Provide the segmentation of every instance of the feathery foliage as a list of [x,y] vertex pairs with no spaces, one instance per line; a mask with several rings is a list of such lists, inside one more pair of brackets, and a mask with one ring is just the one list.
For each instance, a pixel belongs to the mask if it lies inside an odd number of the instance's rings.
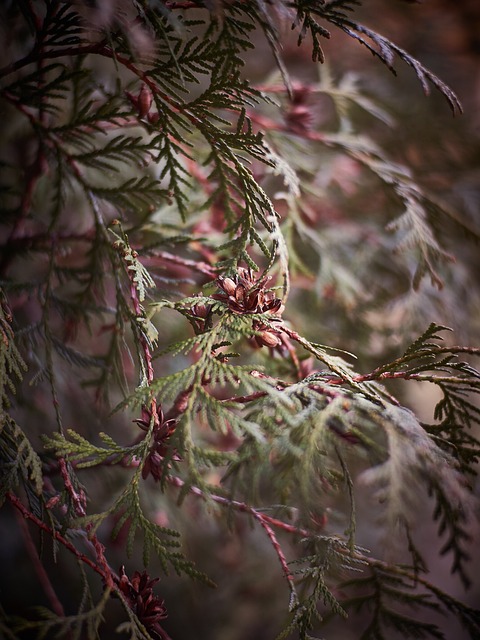
[[[188,610],[189,578],[212,588],[229,561],[250,589],[259,577],[249,558],[261,558],[261,575],[283,576],[282,588],[275,584],[275,621],[262,636],[310,638],[336,624],[343,630],[360,616],[363,638],[445,638],[437,613],[458,621],[472,639],[480,633],[479,613],[427,575],[431,551],[420,544],[418,530],[438,531],[439,550],[463,588],[473,587],[469,564],[480,511],[473,487],[480,454],[480,374],[474,365],[480,349],[453,345],[445,327],[429,313],[443,294],[455,302],[453,247],[439,229],[443,223],[478,239],[478,232],[417,180],[406,164],[387,152],[364,125],[393,127],[389,113],[365,92],[352,72],[337,79],[327,63],[300,77],[281,53],[286,24],[313,63],[325,62],[324,42],[342,31],[395,73],[396,59],[412,69],[426,94],[432,85],[445,97],[454,114],[461,112],[459,100],[447,85],[402,48],[357,20],[357,0],[153,2],[114,0],[98,3],[39,0],[9,4],[0,10],[9,47],[1,53],[0,102],[11,124],[2,134],[0,221],[0,503],[3,516],[16,522],[41,591],[19,608],[14,600],[28,569],[10,577],[12,597],[1,610],[0,629],[9,637],[99,638],[116,632],[140,639],[181,638],[184,611],[176,622],[174,602]],[[441,393],[429,421],[412,411],[408,389],[412,383],[428,385]],[[403,315],[394,328],[382,326],[400,304]],[[64,566],[69,586],[63,594],[56,581]],[[423,311],[404,320],[417,300]],[[237,552],[221,547],[226,536]]]

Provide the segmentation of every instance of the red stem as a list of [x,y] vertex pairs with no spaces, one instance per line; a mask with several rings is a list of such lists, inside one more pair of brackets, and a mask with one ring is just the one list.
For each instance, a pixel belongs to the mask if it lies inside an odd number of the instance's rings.
[[[272,526],[289,533],[303,537],[308,537],[314,534],[308,531],[308,530],[291,525],[261,512],[250,506],[244,503],[214,494],[209,494],[208,498],[220,505],[231,508],[243,513],[247,513],[253,516],[260,524],[266,532],[278,557],[285,576],[291,589],[294,589],[293,577],[290,572],[286,558],[274,532]],[[168,476],[169,483],[175,487],[182,488],[185,484],[179,477],[173,476]],[[199,487],[191,486],[189,492],[205,500],[208,499],[206,495]]]
[[[25,545],[44,593],[50,601],[53,610],[59,617],[63,617],[65,613],[64,609],[54,589],[47,572],[40,559],[25,518],[28,517],[17,508],[15,512],[18,524],[22,532]],[[10,501],[12,501],[9,494]]]
[[221,400],[221,401],[225,403],[232,402],[244,404],[258,399],[266,396],[267,392],[263,391],[259,391],[248,395],[240,396],[235,396]]
[[[60,470],[66,489],[73,501],[76,514],[81,517],[86,515],[86,497],[83,491],[77,492],[74,487],[71,481],[66,462],[64,458],[59,458],[59,464]],[[101,544],[96,535],[91,533],[93,527],[93,523],[88,523],[86,527],[87,534],[92,543],[96,553],[98,563],[102,570],[106,585],[110,589],[114,589],[114,576],[105,556],[105,546]]]
[[169,253],[165,251],[153,252],[151,256],[146,255],[146,261],[152,262],[159,261],[167,262],[179,265],[201,273],[211,278],[215,278],[217,275],[215,268],[206,262],[190,260]]
[[[260,512],[253,507],[244,503],[214,494],[209,494],[208,498],[217,503],[223,506],[233,508],[237,511],[250,514],[257,519],[260,518],[265,522],[273,526],[289,533],[298,535],[303,537],[307,537],[314,534],[305,529],[287,523]],[[184,481],[180,478],[176,476],[169,476],[168,480],[171,485],[181,488],[185,485]],[[189,492],[206,500],[207,497],[201,489],[195,486],[190,486]]]
[[[108,584],[110,583],[109,576],[105,574],[103,569],[98,566],[95,562],[77,550],[75,546],[65,538],[57,531],[51,528],[27,509],[19,499],[19,498],[10,492],[8,492],[7,497],[11,504],[22,514],[24,518],[30,520],[39,528],[47,533],[58,541],[67,549],[75,555],[78,559],[91,568]],[[111,570],[108,571],[111,575]],[[115,585],[112,586],[116,589]]]
[[289,569],[287,561],[282,549],[279,543],[273,530],[270,526],[266,521],[264,514],[257,513],[254,517],[258,520],[266,532],[276,552],[283,570],[285,576],[292,590],[294,589],[293,577]]

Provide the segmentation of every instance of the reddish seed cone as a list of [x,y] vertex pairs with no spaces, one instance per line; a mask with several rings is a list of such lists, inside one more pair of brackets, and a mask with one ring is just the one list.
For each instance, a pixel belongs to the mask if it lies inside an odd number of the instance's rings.
[[159,580],[159,578],[151,579],[146,571],[141,574],[137,570],[130,579],[126,574],[123,565],[120,570],[120,576],[118,582],[119,588],[131,609],[135,614],[154,640],[172,640],[160,625],[160,621],[167,618],[167,611],[163,600],[153,594],[153,587]]

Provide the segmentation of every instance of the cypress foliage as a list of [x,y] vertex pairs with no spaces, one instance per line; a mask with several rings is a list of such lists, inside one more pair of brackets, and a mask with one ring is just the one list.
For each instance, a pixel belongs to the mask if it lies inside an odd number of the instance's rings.
[[[449,290],[452,258],[433,222],[452,219],[470,239],[478,236],[367,135],[358,131],[354,114],[360,110],[389,126],[391,116],[361,90],[353,74],[336,80],[326,65],[312,83],[292,78],[281,54],[281,32],[287,24],[315,63],[325,63],[324,41],[341,31],[360,43],[390,70],[406,63],[428,95],[431,86],[442,93],[454,114],[462,112],[458,98],[446,84],[396,44],[356,21],[357,0],[155,2],[118,0],[97,3],[35,0],[8,4],[0,10],[8,43],[0,73],[0,102],[9,126],[2,134],[0,301],[0,506],[6,522],[18,528],[29,551],[30,571],[44,592],[38,601],[16,609],[7,598],[0,625],[4,637],[106,638],[115,601],[123,606],[118,632],[139,639],[168,639],[167,629],[182,628],[168,609],[179,580],[215,585],[210,569],[219,559],[215,549],[201,561],[188,551],[194,538],[228,526],[231,539],[242,540],[237,528],[246,520],[273,552],[261,560],[285,580],[274,628],[278,638],[328,636],[330,621],[360,615],[362,639],[445,637],[439,613],[457,619],[471,639],[480,637],[480,613],[455,598],[429,577],[425,552],[415,542],[417,525],[429,519],[438,531],[440,553],[466,589],[471,585],[469,546],[478,528],[478,503],[472,488],[479,460],[480,374],[474,366],[480,349],[455,345],[448,328],[429,315],[442,287]],[[329,174],[340,161],[363,176],[367,191],[385,194],[363,213],[351,212],[347,198],[327,192],[344,216],[323,214]],[[401,302],[403,311],[420,299],[422,322],[398,328],[404,351],[391,346],[392,334],[381,329],[378,310]],[[432,384],[439,397],[430,422],[417,417],[394,381]],[[276,69],[262,84],[249,81],[249,58],[267,45]],[[368,525],[380,532],[391,554],[364,549],[358,530]],[[328,126],[315,123],[315,103],[327,98],[333,115]],[[322,326],[310,316],[310,290],[324,302]],[[59,586],[64,562],[77,583],[65,593]],[[381,345],[375,365],[367,354],[375,339]],[[372,509],[358,506],[366,491]]]

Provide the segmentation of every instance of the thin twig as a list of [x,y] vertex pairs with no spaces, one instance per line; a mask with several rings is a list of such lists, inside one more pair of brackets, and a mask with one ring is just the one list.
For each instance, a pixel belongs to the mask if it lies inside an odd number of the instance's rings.
[[54,538],[77,557],[82,562],[88,566],[101,576],[105,582],[108,582],[108,575],[105,574],[104,570],[100,567],[96,563],[76,549],[76,547],[57,531],[51,528],[26,508],[17,496],[8,491],[7,497],[10,502],[23,516],[25,518],[31,521],[39,528],[47,533]]
[[160,251],[156,252],[153,252],[145,257],[146,261],[155,263],[156,261],[172,263],[201,273],[211,278],[216,278],[218,274],[216,268],[206,262],[190,260],[170,253],[165,251]]
[[[239,512],[248,514],[255,518],[267,532],[271,541],[275,541],[274,547],[283,568],[287,567],[285,574],[293,589],[293,579],[290,573],[282,550],[272,529],[274,527],[303,539],[313,539],[318,537],[318,532],[308,530],[272,517],[245,503],[214,494],[207,494],[197,486],[190,486],[188,492],[204,500],[211,500],[216,503]],[[435,594],[435,588],[428,580],[419,576],[418,572],[401,565],[393,565],[379,559],[371,557],[357,549],[347,545],[341,545],[337,547],[337,552],[354,561],[371,569],[379,569],[387,573],[406,578],[414,584],[420,584]],[[169,476],[168,480],[171,485],[182,489],[186,483],[176,476]]]
[[48,574],[44,566],[41,561],[34,543],[28,526],[25,520],[27,517],[12,501],[9,494],[10,502],[17,507],[15,511],[17,521],[22,533],[26,549],[31,560],[40,583],[44,592],[51,604],[53,610],[59,617],[63,617],[65,613],[63,606],[58,597],[51,582]]
[[[255,518],[266,532],[278,557],[286,579],[291,590],[295,591],[293,577],[288,567],[287,561],[282,549],[272,528],[274,526],[279,529],[305,537],[310,534],[307,530],[299,528],[267,515],[244,503],[214,494],[210,494],[206,495],[199,487],[191,486],[189,492],[205,500],[210,499],[220,505],[234,509],[240,512],[247,513]],[[181,479],[175,476],[169,476],[168,480],[171,485],[181,488],[186,484]]]

